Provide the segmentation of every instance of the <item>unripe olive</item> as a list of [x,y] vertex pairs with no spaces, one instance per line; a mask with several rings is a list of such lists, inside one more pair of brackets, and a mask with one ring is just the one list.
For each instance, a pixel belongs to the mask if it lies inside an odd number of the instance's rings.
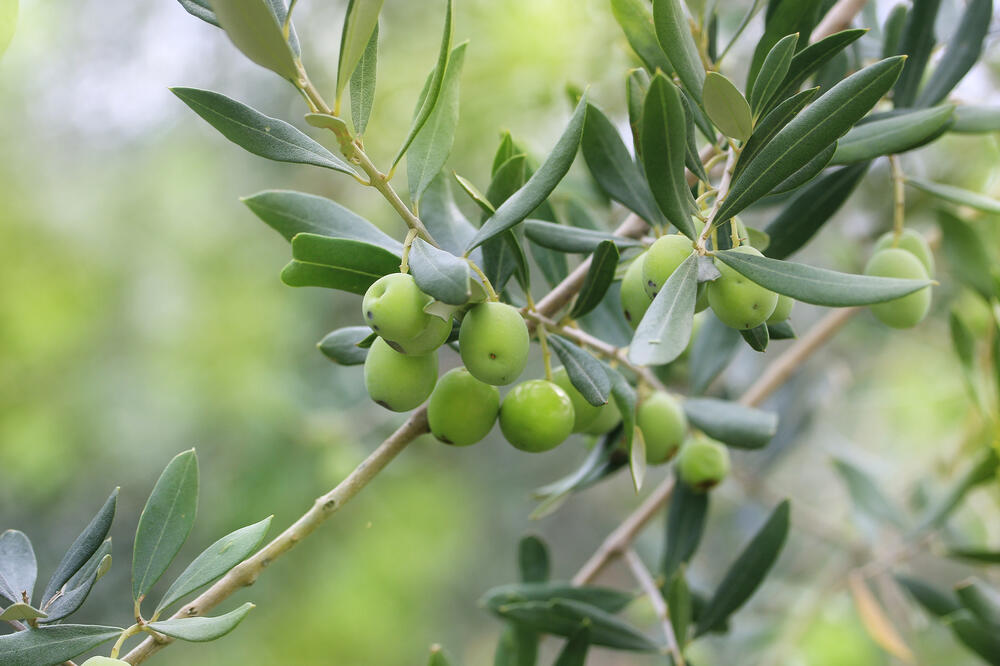
[[529,349],[529,336],[527,326],[517,309],[507,304],[496,302],[488,302],[473,306],[465,316],[460,327],[459,340],[461,357],[469,372],[479,380],[495,385],[506,385],[516,380],[526,365]]
[[599,406],[592,405],[572,384],[564,367],[560,367],[553,374],[553,382],[565,391],[571,400],[575,416],[574,421],[573,432],[581,432],[588,428],[597,418],[601,412],[603,405]]
[[648,463],[655,464],[664,462],[671,459],[686,438],[688,426],[687,419],[682,406],[676,398],[664,391],[656,391],[643,401],[637,409],[637,424],[642,432],[646,447],[646,459]]
[[607,404],[599,408],[599,413],[593,422],[582,432],[592,435],[603,435],[609,432],[621,422],[621,414],[614,400],[610,400]]
[[643,266],[643,282],[647,295],[652,299],[670,276],[684,260],[692,254],[693,248],[691,240],[680,234],[673,234],[663,236],[656,240],[646,254],[646,259]]
[[496,420],[500,409],[500,396],[496,387],[482,382],[474,377],[464,368],[456,368],[447,372],[439,379],[428,404],[427,413],[430,430],[442,442],[457,446],[466,446],[478,442],[488,434]]
[[[707,290],[709,303],[715,315],[729,327],[743,330],[755,328],[766,321],[777,307],[778,294],[758,285],[719,260],[715,260],[716,265],[722,275],[708,284]],[[740,246],[732,251],[758,256],[762,256],[759,251],[749,246]]]
[[773,324],[779,323],[787,320],[794,304],[794,300],[790,297],[783,294],[779,294],[776,306],[770,317],[766,321],[766,323]]
[[364,381],[369,394],[374,401],[390,410],[399,412],[411,410],[425,401],[433,390],[437,379],[438,361],[436,352],[422,355],[406,355],[393,350],[382,338],[377,338],[369,350],[364,367]]
[[[915,292],[891,301],[870,306],[872,313],[885,324],[894,328],[910,328],[921,322],[928,313],[931,302],[931,292],[928,286]],[[869,261],[865,270],[866,275],[924,280],[929,279],[926,270],[920,260],[910,252],[897,248],[891,248],[876,252]]]
[[574,417],[572,401],[565,391],[553,382],[538,379],[523,382],[514,387],[506,396],[500,410],[500,427],[506,439],[516,448],[530,452],[543,452],[556,447],[571,434],[574,422]]
[[446,342],[452,330],[452,322],[450,317],[446,320],[430,315],[426,326],[414,339],[385,340],[394,349],[402,353],[412,355],[427,354],[437,349]]
[[908,251],[919,259],[924,266],[929,277],[933,277],[935,270],[935,262],[933,254],[927,241],[921,233],[909,228],[905,228],[896,241],[894,231],[888,232],[879,237],[873,248],[874,252],[895,247]]
[[691,439],[683,445],[679,454],[677,465],[679,478],[688,485],[697,490],[707,490],[713,487],[723,480],[730,470],[730,459],[728,450],[724,445],[702,436]]
[[114,666],[124,664],[128,665],[128,662],[118,659],[101,656],[94,656],[83,662],[82,666]]
[[409,340],[415,338],[423,332],[432,316],[424,312],[424,308],[432,299],[418,288],[412,276],[408,274],[396,273],[381,277],[370,286],[363,299],[362,309],[365,322],[380,336],[389,340]]
[[648,254],[647,252],[640,255],[628,266],[622,280],[620,298],[625,319],[632,329],[636,329],[651,303],[651,299],[645,291],[643,280],[643,265]]

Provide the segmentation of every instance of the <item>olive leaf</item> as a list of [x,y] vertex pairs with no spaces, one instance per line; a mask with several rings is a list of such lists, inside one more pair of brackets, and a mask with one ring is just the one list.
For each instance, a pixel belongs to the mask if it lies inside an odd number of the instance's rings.
[[727,136],[745,142],[751,135],[753,128],[753,119],[750,105],[742,94],[730,80],[718,72],[709,72],[704,80],[703,93],[703,99],[706,112],[713,123]]
[[64,624],[16,632],[0,636],[0,662],[7,666],[41,666],[61,663],[93,649],[102,644],[119,637],[124,629],[118,627]]
[[614,240],[605,240],[600,243],[591,258],[591,264],[569,316],[575,319],[583,316],[594,310],[603,300],[615,278],[615,273],[620,259],[620,255]]
[[292,287],[315,286],[341,290],[363,295],[378,278],[391,273],[398,272],[400,260],[398,256],[376,245],[350,239],[331,238],[302,232],[292,239],[292,261],[282,270],[281,278],[284,283]]
[[370,38],[351,76],[349,84],[352,121],[355,133],[359,136],[364,134],[373,106],[377,77],[379,27],[377,20]]
[[333,362],[346,366],[363,364],[367,356],[367,348],[361,346],[361,343],[369,339],[373,334],[371,328],[367,326],[354,326],[338,329],[328,334],[318,343],[318,347],[323,354]]
[[338,101],[343,91],[369,47],[377,31],[378,19],[384,0],[348,0],[340,45],[335,92]]
[[676,359],[686,348],[691,336],[697,289],[697,254],[692,254],[671,274],[652,302],[637,329],[629,350],[629,360],[639,365],[661,365]]
[[157,632],[178,639],[191,642],[205,642],[220,638],[233,630],[255,606],[248,602],[238,608],[223,615],[215,617],[197,617],[170,619],[161,621],[149,622],[148,627]]
[[29,602],[32,598],[37,574],[37,568],[36,557],[30,540],[24,533],[16,530],[6,530],[0,534],[0,597],[4,598],[13,603],[18,603],[22,601],[25,593]]
[[223,29],[238,49],[250,60],[290,80],[296,80],[299,74],[295,55],[279,24],[277,16],[268,0],[208,0],[218,25]]

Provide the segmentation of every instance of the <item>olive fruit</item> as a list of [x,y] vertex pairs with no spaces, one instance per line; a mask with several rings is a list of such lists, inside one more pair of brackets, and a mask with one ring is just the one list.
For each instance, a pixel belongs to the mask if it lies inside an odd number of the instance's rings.
[[[707,290],[709,303],[713,311],[721,321],[732,328],[744,330],[755,328],[766,321],[777,307],[778,294],[758,285],[719,260],[715,260],[716,265],[722,275],[708,285]],[[749,246],[741,246],[731,251],[762,256],[759,251]]]
[[581,432],[586,434],[597,435],[603,435],[609,432],[621,422],[621,414],[615,402],[612,400],[607,404],[600,407],[598,415],[590,425]]
[[[910,328],[921,322],[928,313],[931,302],[931,292],[928,286],[915,292],[894,300],[870,306],[871,311],[883,323],[893,328]],[[897,248],[891,248],[878,251],[870,259],[865,269],[865,274],[873,276],[927,280],[929,275],[920,260],[910,252]]]
[[529,349],[529,336],[527,326],[517,309],[510,305],[497,302],[487,302],[475,306],[467,312],[460,327],[459,340],[461,357],[466,367],[473,376],[480,380],[493,385],[507,385],[516,380],[526,365]]
[[703,436],[699,436],[691,439],[681,448],[677,463],[679,477],[684,483],[697,490],[707,490],[713,487],[723,480],[730,470],[730,459],[728,449],[722,444]]
[[421,291],[410,274],[396,273],[381,277],[369,287],[363,299],[362,310],[365,322],[380,336],[389,340],[407,340],[415,338],[423,332],[432,316],[424,312],[424,308],[432,299]]
[[641,430],[646,447],[646,459],[648,463],[655,464],[664,462],[672,458],[686,437],[688,425],[686,416],[680,403],[675,397],[663,391],[656,391],[643,401],[637,409],[637,424]]
[[766,321],[766,323],[773,324],[779,323],[787,320],[790,315],[794,302],[792,298],[783,294],[779,294],[776,306],[770,317]]
[[406,355],[393,350],[382,338],[377,338],[369,350],[364,366],[364,381],[370,397],[376,402],[386,408],[397,412],[408,411],[418,406],[426,400],[434,388],[437,379],[438,361],[436,352],[422,355]]
[[909,252],[918,258],[924,266],[929,277],[933,277],[935,270],[935,263],[933,254],[927,241],[918,231],[907,228],[902,231],[897,241],[893,231],[888,232],[879,237],[873,248],[874,252],[895,247]]
[[501,430],[509,443],[520,450],[531,452],[542,452],[555,448],[571,434],[574,423],[574,415],[572,401],[565,391],[551,381],[537,379],[523,382],[514,387],[506,396],[501,406],[499,419]]
[[645,290],[643,280],[643,265],[648,254],[647,252],[640,255],[628,266],[622,280],[620,298],[625,319],[632,329],[636,329],[651,303],[651,299]]
[[581,432],[587,429],[598,417],[604,405],[596,406],[591,404],[572,384],[564,367],[560,367],[553,374],[553,382],[565,391],[571,401],[575,415],[574,420],[573,432]]
[[86,660],[81,666],[112,666],[124,664],[128,665],[128,662],[122,660],[109,657],[99,656],[95,656]]
[[684,260],[692,254],[693,248],[691,240],[680,234],[672,234],[663,236],[656,240],[647,252],[643,268],[643,285],[648,296],[652,299],[670,276]]
[[446,342],[452,331],[452,321],[450,316],[446,321],[437,316],[429,315],[427,325],[416,337],[409,339],[385,340],[395,350],[405,354],[427,354],[437,349]]
[[441,442],[457,446],[467,446],[482,440],[492,428],[500,410],[500,396],[496,387],[482,382],[474,377],[464,368],[456,368],[447,372],[439,379],[428,404],[427,413],[430,430]]

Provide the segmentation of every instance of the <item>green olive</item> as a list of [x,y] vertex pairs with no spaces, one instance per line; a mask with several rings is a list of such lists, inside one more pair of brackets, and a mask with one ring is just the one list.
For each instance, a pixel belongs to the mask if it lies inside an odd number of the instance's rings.
[[636,257],[628,267],[622,279],[620,297],[624,317],[632,329],[636,329],[651,303],[651,299],[646,292],[643,283],[643,265],[648,254],[647,252]]
[[642,432],[646,447],[646,459],[648,463],[655,464],[662,463],[672,458],[685,439],[688,427],[687,419],[681,403],[674,396],[662,391],[656,391],[640,404],[637,411],[637,424]]
[[767,319],[767,323],[774,324],[787,320],[790,315],[794,302],[792,298],[783,294],[779,294],[776,306],[770,317]]
[[460,327],[459,340],[461,357],[468,370],[477,379],[493,385],[506,385],[516,380],[526,366],[529,349],[529,336],[527,326],[517,309],[507,304],[496,302],[487,302],[475,306],[467,312]]
[[364,381],[369,394],[374,401],[392,411],[401,412],[413,409],[425,401],[433,390],[437,379],[438,361],[436,352],[423,355],[406,355],[393,350],[382,338],[377,338],[369,350],[364,366]]
[[[870,306],[872,313],[885,324],[894,328],[910,328],[921,322],[929,311],[931,303],[931,291],[928,286],[915,292],[894,300]],[[927,280],[928,276],[923,264],[914,254],[900,248],[891,248],[876,252],[869,261],[865,270],[866,275],[885,277]]]
[[362,310],[365,322],[380,336],[389,340],[410,340],[415,338],[427,328],[431,315],[424,312],[424,308],[432,299],[418,288],[412,276],[408,274],[397,273],[381,277],[370,286],[363,299]]
[[614,400],[610,400],[607,404],[599,408],[599,413],[593,422],[582,432],[586,434],[595,435],[603,435],[609,432],[621,422],[621,414]]
[[[753,282],[718,259],[716,265],[722,276],[709,283],[707,290],[709,303],[713,311],[721,321],[732,328],[744,330],[755,328],[766,321],[776,308],[778,298],[777,294]],[[759,251],[749,246],[740,246],[732,251],[758,256],[762,256]]]
[[679,478],[689,486],[695,489],[705,491],[720,483],[726,476],[730,469],[730,459],[728,449],[722,444],[703,436],[698,436],[685,443],[679,454],[677,464]]
[[564,441],[572,432],[574,421],[572,401],[565,391],[553,382],[538,379],[521,382],[509,392],[502,403],[499,420],[501,429],[508,442],[516,448],[530,452],[543,452],[554,448]]
[[924,266],[929,277],[933,277],[935,270],[935,260],[929,244],[922,234],[910,228],[905,228],[900,235],[897,242],[894,232],[890,231],[882,235],[876,242],[873,249],[874,252],[895,247],[908,251],[919,259]]
[[482,382],[474,377],[464,368],[456,368],[447,372],[439,379],[428,404],[427,413],[430,430],[442,442],[457,446],[466,446],[479,442],[489,433],[498,416],[500,405],[499,392],[496,387]]
[[414,339],[385,340],[389,345],[401,353],[413,355],[427,354],[437,349],[446,342],[452,331],[452,321],[450,316],[447,321],[431,314],[424,329]]
[[592,405],[572,384],[564,367],[559,367],[553,374],[553,382],[566,392],[572,403],[575,417],[574,421],[573,432],[581,432],[587,429],[598,417],[604,405],[598,406]]
[[652,299],[670,276],[684,260],[692,254],[693,248],[691,240],[680,234],[673,234],[663,236],[656,240],[646,254],[646,259],[643,266],[643,284],[648,296]]

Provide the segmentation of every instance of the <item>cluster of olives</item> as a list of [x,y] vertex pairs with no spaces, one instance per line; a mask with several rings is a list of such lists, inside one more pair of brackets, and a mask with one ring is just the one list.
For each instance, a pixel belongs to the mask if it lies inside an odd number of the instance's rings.
[[[893,232],[889,232],[880,237],[875,244],[874,252],[865,269],[867,275],[886,277],[926,280],[934,276],[934,258],[926,239],[919,233],[910,229],[904,229],[898,236]],[[901,298],[871,306],[872,313],[883,323],[894,328],[910,328],[921,322],[929,312],[931,301],[931,290],[929,286]]]

